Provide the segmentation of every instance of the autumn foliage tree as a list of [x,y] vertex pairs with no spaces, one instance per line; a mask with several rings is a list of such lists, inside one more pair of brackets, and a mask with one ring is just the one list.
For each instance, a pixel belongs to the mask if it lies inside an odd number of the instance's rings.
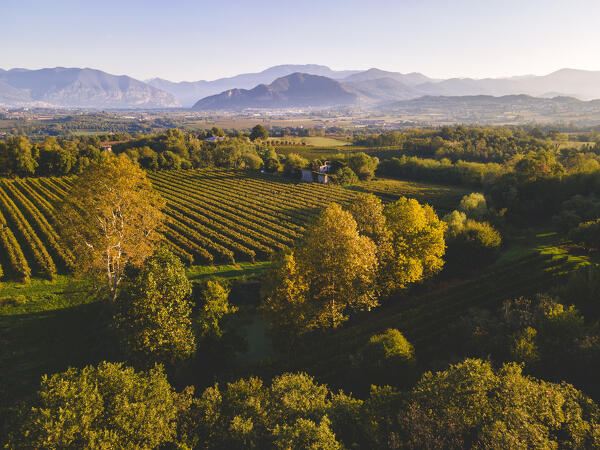
[[387,260],[382,268],[381,286],[383,290],[389,292],[407,287],[411,283],[418,282],[437,273],[442,269],[444,262],[443,258],[446,247],[444,237],[446,224],[440,220],[431,206],[427,205],[422,205],[416,200],[403,197],[394,203],[386,206],[384,212],[386,223],[391,235],[392,257]]
[[323,211],[315,223],[307,231],[301,243],[293,249],[291,253],[278,259],[265,286],[263,308],[274,324],[299,330],[321,327],[336,327],[347,319],[350,311],[373,308],[378,305],[375,284],[377,269],[376,245],[367,237],[359,235],[356,222],[350,213],[343,210],[338,204],[332,204]]
[[162,221],[163,216],[161,210],[165,202],[153,189],[143,170],[126,157],[114,157],[88,166],[76,180],[60,207],[60,218],[62,235],[74,253],[79,271],[102,277],[111,299],[115,301],[125,267],[130,262],[138,265],[151,254],[160,236],[157,231]]

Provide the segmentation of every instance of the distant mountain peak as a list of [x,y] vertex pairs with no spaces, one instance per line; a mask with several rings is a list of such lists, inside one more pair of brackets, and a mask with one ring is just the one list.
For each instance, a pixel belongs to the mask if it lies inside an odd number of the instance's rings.
[[124,75],[113,75],[96,69],[86,68],[75,68],[55,67],[33,70],[18,68],[0,72],[0,104],[24,106],[34,104],[43,104],[49,106],[93,108],[163,108],[180,106],[176,99],[170,94],[147,84]]
[[200,100],[194,105],[194,109],[207,110],[236,110],[248,108],[282,109],[287,108],[326,107],[354,104],[358,99],[358,95],[337,81],[323,76],[298,72],[278,78],[268,85],[260,84],[251,89],[231,89],[216,95],[206,97]]

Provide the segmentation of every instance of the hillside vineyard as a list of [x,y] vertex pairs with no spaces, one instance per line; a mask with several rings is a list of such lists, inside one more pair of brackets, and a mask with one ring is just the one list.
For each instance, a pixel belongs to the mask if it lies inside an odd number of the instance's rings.
[[[163,231],[166,245],[184,261],[189,264],[232,263],[267,259],[273,250],[289,245],[302,234],[307,223],[312,220],[321,208],[332,202],[347,204],[356,194],[339,187],[293,182],[259,174],[249,176],[247,172],[232,170],[203,169],[154,172],[148,173],[152,183],[168,203],[165,211],[167,218]],[[69,250],[62,245],[57,230],[56,205],[65,195],[72,183],[72,177],[9,179],[0,180],[0,242],[4,272],[11,278],[26,281],[32,274],[51,279],[58,272],[69,271],[73,261]]]

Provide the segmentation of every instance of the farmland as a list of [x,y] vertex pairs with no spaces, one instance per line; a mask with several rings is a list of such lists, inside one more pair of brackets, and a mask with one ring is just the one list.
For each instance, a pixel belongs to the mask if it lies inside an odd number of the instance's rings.
[[[346,189],[337,186],[301,183],[282,177],[244,171],[211,169],[148,172],[155,189],[166,199],[166,221],[163,231],[166,245],[189,265],[235,264],[268,260],[272,251],[289,245],[302,235],[306,226],[316,215],[321,208],[332,202],[346,204],[354,198],[356,191],[372,192],[390,201],[404,195],[429,203],[442,210],[453,208],[467,191],[458,188],[382,179],[359,184]],[[73,263],[71,253],[60,242],[55,206],[65,194],[74,179],[49,177],[7,180],[0,180],[0,191],[1,255],[0,263],[6,278],[26,281],[32,277],[52,279],[59,273],[67,273]]]
[[[344,204],[353,199],[354,193],[339,187],[297,183],[281,178],[232,170],[201,170],[197,171],[177,171],[154,173],[150,175],[153,185],[165,197],[167,218],[163,232],[166,243],[187,264],[210,265],[217,263],[235,264],[240,261],[253,262],[267,259],[273,250],[289,245],[302,234],[306,225],[324,205],[334,201]],[[72,263],[72,256],[60,242],[57,231],[56,205],[72,184],[72,178],[31,178],[11,180],[4,179],[0,183],[0,212],[2,255],[1,262],[6,278],[26,281],[32,276],[51,279],[58,273],[67,272]]]

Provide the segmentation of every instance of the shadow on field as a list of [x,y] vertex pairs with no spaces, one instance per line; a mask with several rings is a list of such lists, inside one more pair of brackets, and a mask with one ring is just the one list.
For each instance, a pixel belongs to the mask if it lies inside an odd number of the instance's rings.
[[106,360],[116,360],[120,358],[116,341],[109,326],[110,317],[103,303],[92,303],[60,309],[16,315],[0,316],[0,365],[3,369],[0,373],[0,405],[10,405],[17,401],[26,399],[36,392],[42,375],[62,371],[71,366],[80,367]]

